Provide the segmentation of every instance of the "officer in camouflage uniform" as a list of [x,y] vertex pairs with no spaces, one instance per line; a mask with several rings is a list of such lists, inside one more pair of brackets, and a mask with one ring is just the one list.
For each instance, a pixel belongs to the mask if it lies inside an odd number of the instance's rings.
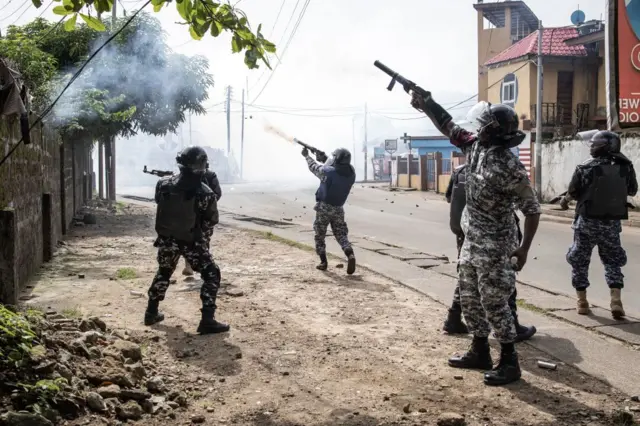
[[148,292],[149,299],[144,321],[147,326],[163,321],[164,316],[158,309],[160,301],[164,300],[173,273],[182,255],[194,269],[201,274],[203,281],[200,296],[202,303],[202,318],[197,331],[202,334],[226,332],[231,327],[215,320],[216,300],[221,278],[220,270],[210,254],[205,236],[204,224],[208,222],[212,226],[218,223],[218,214],[216,196],[207,185],[201,181],[206,168],[207,160],[206,152],[198,146],[186,148],[176,158],[180,170],[180,174],[159,180],[156,187],[155,200],[157,204],[156,229],[158,237],[153,245],[158,248],[158,270]]
[[607,131],[601,131],[594,134],[590,141],[591,158],[577,167],[571,180],[567,194],[560,203],[562,208],[566,210],[571,200],[577,200],[576,215],[572,227],[574,231],[574,240],[566,256],[568,262],[572,267],[572,284],[577,293],[577,312],[586,316],[590,311],[586,291],[589,286],[588,271],[593,248],[597,245],[601,261],[605,269],[605,279],[610,289],[610,306],[613,318],[620,319],[625,316],[621,296],[624,278],[621,269],[627,262],[627,257],[620,240],[621,220],[628,218],[627,196],[634,196],[638,190],[638,184],[632,162],[620,152],[621,141],[617,134]]
[[[452,123],[452,117],[427,93],[425,97],[414,92],[412,102],[414,107],[426,113],[442,133],[449,136],[452,144],[463,150],[467,157],[466,184],[466,205],[462,215],[462,227],[465,237],[459,259],[459,282],[463,313],[473,335],[471,347],[463,356],[449,358],[449,366],[459,368],[492,370],[484,373],[484,383],[488,385],[504,385],[520,379],[521,373],[514,343],[517,336],[508,300],[515,290],[515,272],[523,267],[537,229],[541,210],[524,167],[510,149],[520,144],[526,136],[518,130],[519,122],[516,112],[510,107],[503,105],[491,105],[483,101],[471,110],[470,114],[478,130],[477,136]],[[494,369],[488,339],[492,327],[501,347],[500,361]],[[518,246],[518,230],[515,219],[514,205],[519,207],[525,216],[523,242]]]
[[[207,169],[203,176],[203,181],[213,192],[216,196],[217,201],[220,201],[222,194],[221,186],[217,177],[216,173],[209,168],[209,163],[206,164]],[[208,221],[203,221],[203,227],[204,235],[207,242],[207,247],[211,248],[210,247],[210,242],[214,229],[215,224]],[[193,270],[185,258],[185,266],[182,272],[183,275],[189,276],[193,276]]]
[[302,150],[302,155],[306,158],[310,171],[316,175],[321,181],[320,185],[316,193],[316,204],[314,208],[317,214],[314,223],[316,253],[320,256],[320,264],[317,265],[317,269],[324,271],[328,266],[325,241],[327,228],[331,225],[332,232],[348,259],[347,273],[351,275],[355,272],[356,260],[352,247],[348,239],[348,229],[344,216],[344,206],[356,178],[355,170],[351,164],[351,154],[347,149],[341,148],[334,151],[331,159],[327,160],[326,156],[320,153],[316,153],[317,160],[324,164],[318,164],[310,155],[306,148]]
[[[456,236],[456,240],[459,259],[462,246],[464,242],[465,236],[461,226],[461,219],[462,213],[466,204],[466,193],[465,189],[466,173],[466,163],[454,169],[445,196],[448,203],[450,203],[450,227],[452,231]],[[460,286],[456,285],[453,298],[453,302],[448,311],[448,315],[443,326],[443,330],[449,334],[468,334],[468,328],[462,319],[462,311],[460,295]],[[513,274],[514,284],[514,291],[508,299],[509,306],[513,316],[517,335],[515,343],[530,339],[537,331],[534,326],[527,327],[519,323],[517,312],[517,292],[515,289],[515,274]],[[518,228],[518,245],[522,240],[522,234],[520,230],[518,215],[514,214],[517,228]]]

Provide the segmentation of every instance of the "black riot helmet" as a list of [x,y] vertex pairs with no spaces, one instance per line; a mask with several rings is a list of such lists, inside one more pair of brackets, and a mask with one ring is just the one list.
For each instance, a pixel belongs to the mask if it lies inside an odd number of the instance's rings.
[[339,148],[334,150],[332,154],[332,159],[331,163],[335,165],[346,165],[350,164],[351,160],[351,153],[345,148]]
[[486,145],[498,145],[507,148],[512,148],[520,144],[526,136],[524,133],[519,130],[519,119],[517,113],[512,107],[502,104],[493,105],[484,101],[479,103],[470,110],[467,116],[467,120],[476,127],[479,140]]
[[609,131],[598,131],[589,139],[590,148],[590,152],[593,157],[596,157],[609,154],[615,154],[620,153],[621,143],[620,137],[616,133]]
[[202,148],[198,146],[192,146],[184,149],[177,155],[176,160],[181,171],[188,171],[197,174],[201,174],[205,172],[208,164],[208,159],[206,151]]

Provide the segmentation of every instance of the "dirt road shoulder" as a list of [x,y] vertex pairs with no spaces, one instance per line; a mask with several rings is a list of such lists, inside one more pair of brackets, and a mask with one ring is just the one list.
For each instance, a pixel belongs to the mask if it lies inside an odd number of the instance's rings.
[[[302,425],[407,425],[419,424],[516,425],[610,425],[619,409],[636,406],[625,395],[565,364],[554,371],[538,369],[537,360],[546,356],[525,344],[519,347],[524,374],[521,383],[498,389],[484,387],[480,372],[451,370],[445,363],[450,354],[466,350],[469,339],[444,336],[439,330],[445,309],[427,297],[364,269],[349,278],[334,259],[326,274],[315,270],[315,254],[255,233],[224,227],[216,228],[211,249],[222,270],[223,279],[218,316],[232,325],[231,333],[212,337],[194,335],[199,319],[199,281],[174,274],[175,282],[161,306],[168,319],[151,329],[142,324],[147,289],[156,270],[152,211],[147,206],[123,205],[114,213],[98,209],[98,224],[76,228],[34,284],[29,304],[77,316],[103,318],[108,326],[129,335],[141,336],[145,360],[165,378],[172,391],[185,392],[188,406],[154,416],[146,415],[138,424],[150,425],[191,423],[193,414],[203,417],[205,424]],[[68,424],[87,424],[83,418]]]

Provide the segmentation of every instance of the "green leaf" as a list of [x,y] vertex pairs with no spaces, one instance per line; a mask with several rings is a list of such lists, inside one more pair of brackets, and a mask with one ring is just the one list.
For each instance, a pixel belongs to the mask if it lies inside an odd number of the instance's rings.
[[104,24],[99,20],[98,19],[84,14],[80,14],[81,17],[87,25],[89,27],[94,30],[99,31],[104,31],[106,28]]
[[33,5],[37,8],[41,7],[42,6],[42,2],[39,0],[32,0]]
[[241,51],[243,46],[242,41],[238,36],[233,36],[232,41],[232,51],[233,53],[237,53]]
[[238,29],[236,32],[236,34],[240,37],[245,40],[251,40],[255,38],[255,36],[248,30]]
[[198,34],[195,30],[193,26],[190,26],[189,29],[190,34],[193,39],[197,40],[201,40],[202,38],[202,36],[198,35]]
[[177,3],[177,9],[180,15],[183,19],[188,20],[189,15],[192,8],[191,4],[191,0],[183,0],[179,3]]
[[53,13],[64,16],[69,15],[74,13],[73,10],[69,10],[64,6],[57,6],[53,8]]
[[222,31],[223,28],[221,24],[217,21],[213,21],[213,23],[211,26],[211,34],[214,38],[215,37],[219,36]]
[[64,30],[67,31],[72,31],[75,29],[77,18],[77,14],[74,14],[73,16],[64,23]]
[[276,51],[276,45],[266,40],[263,40],[262,42],[262,46],[265,51],[269,53],[275,53]]
[[151,4],[155,6],[160,5],[164,5],[166,1],[167,0],[151,0]]
[[164,3],[159,3],[161,4],[153,5],[153,8],[154,12],[159,12],[162,8],[164,5]]

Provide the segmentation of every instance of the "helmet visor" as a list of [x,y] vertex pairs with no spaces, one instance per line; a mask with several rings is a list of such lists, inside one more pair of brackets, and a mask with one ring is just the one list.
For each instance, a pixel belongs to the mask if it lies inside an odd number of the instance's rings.
[[466,122],[468,122],[470,127],[474,129],[477,133],[486,126],[492,123],[492,115],[490,109],[490,103],[483,101],[481,101],[469,110],[466,117]]

